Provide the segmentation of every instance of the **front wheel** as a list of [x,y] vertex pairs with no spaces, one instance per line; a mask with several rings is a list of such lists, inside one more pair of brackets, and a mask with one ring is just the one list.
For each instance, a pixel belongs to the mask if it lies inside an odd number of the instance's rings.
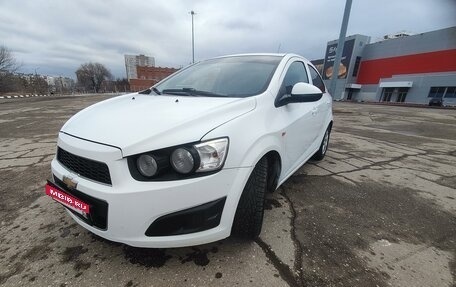
[[324,136],[319,149],[312,157],[313,160],[318,160],[318,161],[323,159],[325,155],[328,148],[330,135],[331,130],[329,126],[325,132]]
[[259,236],[262,226],[263,220],[265,195],[267,187],[268,163],[267,159],[264,156],[256,165],[251,174],[245,186],[238,204],[231,232],[232,235],[243,238],[254,239]]

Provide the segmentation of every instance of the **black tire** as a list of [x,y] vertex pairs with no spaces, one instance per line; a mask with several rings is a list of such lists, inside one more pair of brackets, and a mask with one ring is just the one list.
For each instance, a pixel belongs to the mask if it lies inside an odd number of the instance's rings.
[[312,159],[315,160],[319,161],[323,159],[324,158],[328,148],[330,135],[331,131],[331,127],[329,126],[325,132],[324,136],[320,145],[320,147],[318,151],[312,156]]
[[232,236],[248,239],[254,239],[258,237],[261,231],[263,221],[265,194],[267,189],[268,167],[268,161],[264,156],[256,165],[245,186],[238,204],[231,232]]

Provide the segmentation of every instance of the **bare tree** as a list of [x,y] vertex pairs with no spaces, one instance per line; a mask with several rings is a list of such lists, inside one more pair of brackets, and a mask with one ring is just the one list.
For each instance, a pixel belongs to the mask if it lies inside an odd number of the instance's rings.
[[2,45],[1,47],[0,45],[0,72],[7,73],[12,73],[16,71],[19,67],[19,66],[16,60],[13,55],[8,48]]
[[116,79],[115,84],[116,92],[125,92],[130,91],[130,86],[128,81],[127,78],[123,78],[121,79]]
[[89,90],[93,90],[95,92],[99,92],[100,88],[104,80],[110,80],[113,78],[111,72],[103,65],[99,63],[93,63],[89,62],[91,63],[86,63],[81,65],[76,72],[77,79],[78,81],[78,85],[83,87]]
[[13,55],[8,48],[4,46],[0,46],[0,93],[10,92],[16,88],[16,80],[13,74],[19,67],[16,60]]

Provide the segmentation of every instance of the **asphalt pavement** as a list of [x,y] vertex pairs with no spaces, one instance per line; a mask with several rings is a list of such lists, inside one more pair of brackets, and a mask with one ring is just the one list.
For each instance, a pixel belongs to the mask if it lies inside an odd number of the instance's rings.
[[308,162],[267,199],[264,226],[259,239],[254,242],[244,241],[231,238],[203,246],[169,249],[142,249],[106,241],[92,234],[73,222],[60,205],[44,195],[44,184],[50,173],[50,162],[55,153],[57,133],[66,120],[84,107],[112,96],[95,95],[79,97],[65,96],[0,99],[0,285],[5,286],[209,286],[456,286],[456,111],[423,108],[346,103],[334,103],[335,122],[327,156],[322,162]]

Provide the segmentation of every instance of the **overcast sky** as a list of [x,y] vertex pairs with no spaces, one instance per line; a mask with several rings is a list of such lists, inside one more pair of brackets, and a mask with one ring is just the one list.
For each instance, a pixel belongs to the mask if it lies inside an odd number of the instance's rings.
[[[264,0],[248,1],[236,0],[224,1],[210,0],[188,1],[168,0],[164,1],[150,0],[0,0],[0,44],[8,47],[22,65],[21,72],[27,72],[52,75],[61,75],[75,78],[75,71],[83,62],[101,62],[117,77],[125,77],[124,54],[144,54],[155,57],[156,65],[174,67],[187,66],[191,61],[191,17],[188,11],[195,10],[195,59],[200,60],[225,54],[259,52],[278,52],[288,52],[297,53],[311,59],[323,58],[327,42],[338,38],[345,2],[344,0]],[[371,36],[373,42],[386,34],[390,34],[404,30],[419,33],[456,26],[456,0],[353,0],[347,35],[360,34]]]

